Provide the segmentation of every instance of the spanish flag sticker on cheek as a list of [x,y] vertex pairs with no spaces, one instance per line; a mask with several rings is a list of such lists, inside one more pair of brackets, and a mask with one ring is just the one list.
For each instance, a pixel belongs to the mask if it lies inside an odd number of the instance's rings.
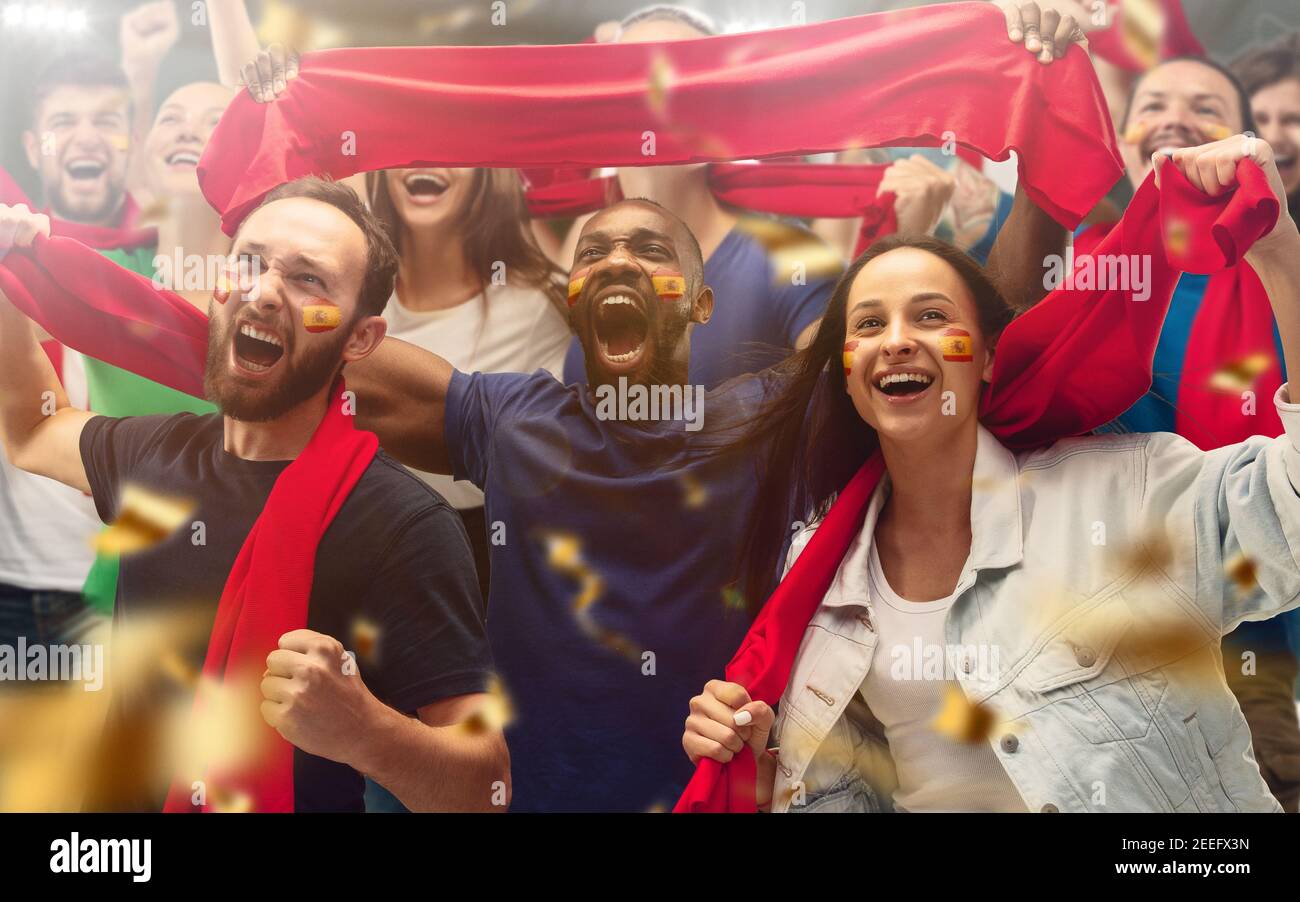
[[855,357],[855,353],[859,343],[857,339],[845,343],[843,350],[843,360],[844,372],[846,377],[850,376]]
[[567,299],[570,307],[576,303],[582,291],[589,268],[584,268],[573,275],[569,283]]
[[304,326],[309,333],[316,333],[330,331],[340,326],[342,321],[340,308],[332,302],[324,298],[311,298],[303,308],[303,320]]
[[658,270],[652,277],[652,284],[655,292],[662,300],[669,301],[681,298],[685,291],[685,281],[681,273],[673,271]]
[[943,359],[947,361],[964,362],[969,362],[973,360],[973,346],[970,333],[962,329],[946,329],[940,336],[939,345]]

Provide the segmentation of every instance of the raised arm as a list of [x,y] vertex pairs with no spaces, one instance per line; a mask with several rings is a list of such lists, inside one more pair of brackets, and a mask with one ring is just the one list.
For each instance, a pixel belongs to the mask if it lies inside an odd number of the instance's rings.
[[260,49],[255,30],[249,17],[244,0],[208,0],[209,27],[220,81],[224,86],[237,87],[244,83],[240,74],[244,64],[256,57]]
[[[82,427],[93,414],[71,407],[52,365],[37,341],[31,322],[0,291],[0,436],[9,459],[18,468],[51,478],[87,493],[90,487],[80,454],[80,438]],[[24,206],[8,207],[0,205],[0,259],[12,248],[30,246],[37,234],[49,235],[49,219],[45,216],[33,213]]]
[[441,357],[397,339],[385,338],[377,350],[363,360],[350,364],[345,372],[348,388],[357,394],[357,427],[376,433],[383,448],[392,456],[409,467],[435,473],[450,473],[451,466],[444,438],[446,403],[453,367]]

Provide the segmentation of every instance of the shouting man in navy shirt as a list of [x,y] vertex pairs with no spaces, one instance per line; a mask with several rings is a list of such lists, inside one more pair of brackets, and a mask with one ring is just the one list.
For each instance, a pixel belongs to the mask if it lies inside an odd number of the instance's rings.
[[[383,230],[349,187],[305,178],[276,190],[240,227],[233,253],[261,260],[255,292],[243,282],[231,293],[214,293],[205,386],[223,414],[107,418],[71,408],[26,319],[0,294],[0,431],[15,465],[92,493],[102,519],[113,522],[121,513],[124,486],[191,500],[206,540],[196,544],[188,527],[123,560],[115,616],[123,624],[152,613],[187,611],[211,626],[238,554],[282,473],[303,453],[326,413],[337,375],[368,356],[384,339],[383,309],[392,291],[397,257]],[[422,810],[504,810],[509,788],[508,754],[500,731],[461,726],[485,700],[491,672],[478,587],[467,538],[455,511],[426,485],[379,450],[345,498],[317,547],[304,629],[286,631],[269,655],[261,684],[261,716],[293,746],[292,804],[295,811],[362,810],[363,773],[386,787],[410,808]],[[91,807],[159,809],[172,774],[130,773],[92,787]],[[121,747],[138,747],[123,730],[156,728],[164,704],[194,693],[189,686],[164,697],[151,693],[145,715],[116,708],[109,733]],[[19,208],[0,207],[0,254],[48,233],[48,219]],[[204,668],[208,628],[199,642],[174,651],[193,674]],[[359,622],[369,623],[374,647],[346,658],[343,648]],[[45,396],[59,401],[53,416],[41,409]]]
[[697,680],[720,673],[751,622],[744,600],[729,588],[739,537],[757,482],[748,467],[705,462],[695,451],[757,408],[771,375],[742,376],[707,394],[688,384],[692,329],[708,320],[713,306],[697,242],[677,216],[647,200],[623,200],[588,221],[577,246],[570,282],[570,322],[583,345],[590,386],[564,386],[548,374],[465,374],[430,353],[389,339],[367,361],[349,369],[349,384],[358,394],[359,424],[377,432],[390,450],[410,465],[471,480],[485,491],[493,571],[487,631],[499,671],[515,705],[516,719],[509,729],[515,810],[643,810],[672,807],[692,770],[675,746]]

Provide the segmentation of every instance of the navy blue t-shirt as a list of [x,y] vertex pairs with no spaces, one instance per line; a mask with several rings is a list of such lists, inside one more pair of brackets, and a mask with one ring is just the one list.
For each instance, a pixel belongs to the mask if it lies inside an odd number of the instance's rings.
[[[704,264],[703,282],[713,289],[715,303],[709,323],[692,327],[689,371],[692,381],[710,390],[737,376],[757,372],[776,363],[789,353],[801,332],[823,314],[836,280],[809,277],[805,285],[795,285],[778,274],[765,247],[742,229],[734,228]],[[586,373],[581,345],[575,337],[571,343],[564,364],[565,384],[586,384]],[[804,233],[810,243],[821,240],[798,224],[788,226]]]
[[[545,371],[530,374],[453,374],[447,400],[445,434],[455,477],[470,480],[485,491],[492,571],[487,633],[500,676],[515,705],[515,721],[509,728],[514,811],[641,811],[673,805],[693,770],[680,745],[689,701],[711,679],[721,677],[751,621],[727,586],[756,492],[755,467],[739,460],[726,465],[685,459],[704,433],[686,431],[682,420],[640,424],[599,418],[597,405],[585,387],[562,385]],[[741,378],[703,397],[706,432],[750,414],[769,389],[770,375]],[[576,611],[585,604],[591,630]]]

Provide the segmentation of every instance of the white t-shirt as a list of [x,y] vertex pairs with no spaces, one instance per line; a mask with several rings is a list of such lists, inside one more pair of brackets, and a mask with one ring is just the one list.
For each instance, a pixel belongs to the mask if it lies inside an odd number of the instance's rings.
[[[94,557],[91,542],[101,527],[92,499],[83,493],[48,478],[31,474],[13,467],[4,453],[0,451],[0,582],[27,589],[80,592]],[[86,399],[85,377],[79,354],[64,349],[63,381],[72,405],[84,408]]]
[[[561,379],[564,357],[571,338],[567,323],[546,295],[537,289],[507,285],[492,285],[484,293],[454,307],[431,311],[413,311],[403,305],[395,292],[384,312],[389,335],[440,355],[461,372],[532,372],[541,367]],[[483,506],[483,494],[469,482],[447,476],[418,472],[420,476],[459,510]]]
[[871,548],[868,578],[878,633],[873,661],[859,690],[871,711],[883,726],[900,783],[894,795],[895,805],[909,812],[1022,812],[1027,810],[1018,792],[987,742],[969,744],[955,741],[934,730],[932,724],[943,703],[947,687],[958,685],[952,654],[948,654],[944,632],[945,617],[956,596],[921,603],[901,599],[887,583],[874,541]]

